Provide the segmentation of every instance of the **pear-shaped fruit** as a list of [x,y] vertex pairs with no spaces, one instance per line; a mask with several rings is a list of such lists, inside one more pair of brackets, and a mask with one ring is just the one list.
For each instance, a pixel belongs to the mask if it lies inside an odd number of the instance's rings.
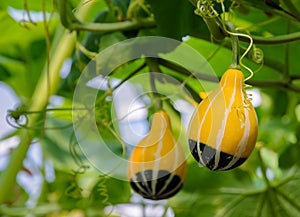
[[152,124],[149,134],[145,136],[133,150],[129,159],[128,168],[128,176],[132,189],[145,198],[155,200],[166,199],[171,197],[177,193],[182,188],[186,174],[186,165],[184,152],[181,147],[177,142],[172,133],[170,121],[168,114],[164,110],[159,110],[153,115]]
[[232,169],[242,164],[250,155],[255,145],[258,131],[258,126],[256,113],[245,91],[244,77],[242,73],[239,69],[228,69],[222,77],[219,85],[216,89],[207,95],[197,107],[191,119],[188,132],[189,147],[193,156],[198,162],[211,170],[227,170]]

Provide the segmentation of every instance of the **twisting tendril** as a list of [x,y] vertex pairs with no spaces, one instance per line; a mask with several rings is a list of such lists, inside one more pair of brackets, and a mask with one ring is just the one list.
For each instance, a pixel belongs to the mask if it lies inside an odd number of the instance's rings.
[[213,1],[211,0],[199,0],[197,3],[197,10],[196,8],[195,13],[199,15],[204,18],[213,18],[218,16],[219,15],[217,11],[214,8]]
[[[9,125],[17,129],[25,128],[26,129],[31,130],[48,129],[54,129],[52,130],[58,129],[62,129],[67,128],[72,126],[72,124],[67,124],[63,126],[47,127],[44,124],[46,118],[45,114],[48,112],[59,111],[68,111],[72,109],[68,108],[52,108],[46,109],[39,111],[27,111],[25,106],[23,105],[20,106],[14,110],[8,110],[8,112],[6,116],[6,120]],[[42,123],[39,127],[39,125],[33,126],[28,126],[30,115],[43,115],[43,118]]]
[[106,216],[110,216],[113,210],[112,204],[109,201],[109,195],[107,187],[106,182],[108,178],[108,176],[106,175],[101,175],[100,177],[99,175],[99,180],[97,186],[97,192],[102,198],[101,202],[102,202],[103,205],[107,207],[111,207],[111,208],[107,214],[104,215]]
[[222,11],[225,17],[225,9],[224,0],[216,0],[217,3],[221,4]]
[[253,51],[251,57],[252,60],[256,63],[263,63],[264,59],[264,55],[263,51],[259,48],[257,48],[254,44],[253,46]]
[[[253,73],[252,69],[251,69],[244,64],[243,61],[244,57],[249,53],[253,45],[253,40],[251,36],[247,34],[236,32],[235,32],[228,30],[228,27],[224,24],[229,21],[225,20],[224,20],[223,24],[223,28],[226,33],[232,36],[243,37],[248,38],[249,40],[249,44],[246,50],[241,56],[239,60],[239,64],[248,71],[249,71],[250,75],[246,78],[243,80],[246,81],[252,78],[254,73]],[[222,7],[223,14],[225,14],[225,7],[223,1],[224,0],[216,0],[217,2],[221,4],[221,9]],[[236,31],[239,29],[237,28],[234,30]]]
[[[248,34],[241,33],[239,32],[234,32],[238,30],[238,29],[228,28],[230,27],[226,25],[227,22],[227,25],[229,21],[227,20],[225,15],[226,13],[225,9],[224,0],[216,0],[214,1],[220,4],[221,4],[222,11],[224,15],[223,18],[222,22],[220,27],[221,27],[225,34],[232,36],[240,37],[244,37],[249,39],[249,44],[246,50],[236,62],[242,67],[249,71],[250,75],[243,80],[246,81],[252,78],[254,74],[254,72],[250,68],[246,66],[243,62],[244,57],[249,53],[253,45],[253,41],[252,37]],[[214,7],[213,0],[198,0],[197,4],[197,8],[194,12],[199,15],[204,19],[209,18],[215,18],[219,16],[218,12],[214,9]],[[262,53],[257,53],[254,55],[258,55]],[[259,51],[260,50],[255,50],[255,52]]]
[[251,36],[243,33],[238,33],[232,32],[226,29],[228,28],[225,28],[225,29],[226,33],[229,33],[227,34],[239,37],[244,37],[249,39],[249,41],[250,41],[248,46],[245,52],[241,55],[240,60],[240,65],[248,71],[249,71],[250,75],[246,78],[243,80],[246,81],[252,78],[254,74],[252,70],[253,69],[251,69],[244,64],[243,61],[244,57],[249,53],[253,45],[253,40]]
[[75,136],[75,132],[73,131],[72,131],[69,142],[69,151],[77,167],[75,170],[72,170],[71,178],[72,182],[70,186],[66,189],[66,194],[71,197],[76,198],[81,198],[82,196],[82,188],[79,186],[77,181],[78,175],[83,174],[90,168],[90,166],[84,163],[81,156],[80,155],[77,150],[79,146],[78,142]]

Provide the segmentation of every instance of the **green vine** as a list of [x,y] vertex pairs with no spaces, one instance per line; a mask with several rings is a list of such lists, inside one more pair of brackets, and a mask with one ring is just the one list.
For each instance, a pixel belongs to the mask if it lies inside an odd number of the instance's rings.
[[[300,32],[293,32],[295,33],[291,33],[283,35],[274,36],[268,37],[252,35],[251,36],[253,40],[253,43],[258,44],[271,45],[278,44],[282,44],[296,41],[300,40]],[[208,25],[208,29],[213,30],[211,32],[216,39],[222,39],[231,36],[226,33],[226,31],[223,25],[221,25],[222,22],[219,17],[215,16],[217,12],[215,12],[211,14],[214,16],[204,16],[205,21]],[[204,2],[201,0],[189,0],[196,8],[196,14],[203,15],[208,15],[212,13],[209,13],[207,14],[201,13],[200,14],[198,8],[200,4],[199,2]],[[211,0],[209,1],[205,1],[210,7],[214,5],[212,3],[213,1]],[[248,41],[248,39],[244,37],[240,37],[241,42],[242,41]],[[211,19],[207,23],[207,18]],[[245,2],[243,1],[243,3],[247,3]],[[291,5],[288,6],[292,7]]]
[[144,28],[157,26],[153,17],[142,18],[129,20],[120,22],[112,23],[102,23],[84,22],[77,19],[74,15],[72,11],[68,6],[68,0],[60,0],[59,3],[59,10],[61,21],[65,28],[69,29],[71,31],[86,31],[103,33],[107,33],[117,31],[125,31],[137,29],[144,27]]
[[211,0],[207,1],[203,0],[199,0],[197,3],[197,6],[195,12],[198,15],[202,17],[211,33],[214,39],[218,40],[222,40],[226,37],[226,33],[224,31],[223,27],[223,23],[219,16],[219,15],[215,9],[214,8],[213,1]]
[[[49,73],[46,66],[43,71],[43,72],[34,92],[32,96],[32,101],[28,109],[30,111],[40,111],[44,109],[48,103],[49,95],[52,95],[57,90],[60,78],[60,70],[63,63],[65,59],[71,55],[75,45],[76,39],[75,33],[71,34],[67,31],[63,31],[60,29],[56,34],[56,38],[54,38],[51,49],[51,61],[49,64]],[[23,127],[20,132],[20,143],[17,148],[13,150],[10,157],[10,161],[7,168],[1,173],[0,178],[1,193],[0,196],[0,204],[5,203],[7,196],[11,193],[14,186],[17,174],[22,167],[23,161],[25,159],[28,149],[34,138],[34,133]],[[31,116],[28,122],[28,128],[34,127],[38,119],[38,115],[31,115]],[[78,10],[78,16],[84,18],[88,12],[88,9],[83,14],[81,10]],[[47,87],[49,81],[52,86],[48,89]]]
[[[232,63],[229,68],[240,69],[240,53],[239,40],[238,35],[234,34],[231,34],[230,37],[231,37],[232,51]],[[235,29],[231,22],[227,22],[227,27],[231,33],[235,31]]]

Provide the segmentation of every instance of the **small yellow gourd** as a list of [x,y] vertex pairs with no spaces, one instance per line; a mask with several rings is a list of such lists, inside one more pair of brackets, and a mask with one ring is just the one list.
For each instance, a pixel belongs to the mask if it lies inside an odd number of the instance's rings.
[[133,150],[129,159],[128,168],[128,176],[132,189],[145,198],[155,200],[166,199],[173,196],[182,188],[186,174],[186,165],[184,152],[174,137],[171,128],[170,119],[167,113],[163,110],[159,110],[153,115],[152,124],[149,134],[141,140],[137,146]]
[[244,88],[244,77],[240,69],[229,68],[224,74],[221,79],[219,86],[213,91],[207,95],[197,107],[191,119],[188,132],[188,141],[190,150],[193,156],[198,162],[211,170],[227,170],[235,168],[243,163],[250,155],[255,145],[258,131],[258,126],[256,112],[246,94]]

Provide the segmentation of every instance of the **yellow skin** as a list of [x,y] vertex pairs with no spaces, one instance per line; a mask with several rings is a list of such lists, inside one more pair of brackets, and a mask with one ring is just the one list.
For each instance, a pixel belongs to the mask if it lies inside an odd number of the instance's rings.
[[[153,171],[153,175],[152,179],[148,179],[144,181],[154,182],[151,184],[156,185],[157,179],[164,178],[157,172],[162,171],[166,171],[173,176],[178,176],[180,183],[177,183],[182,185],[185,179],[186,173],[186,167],[185,156],[183,151],[181,147],[177,142],[173,135],[171,130],[171,126],[169,117],[165,111],[161,110],[154,114],[152,121],[152,125],[149,134],[139,142],[139,144],[134,148],[129,159],[128,170],[128,177],[131,182],[133,181],[138,182],[136,175],[139,173],[147,171]],[[147,198],[154,199],[166,199],[164,198],[156,198],[155,192],[153,192]],[[182,187],[178,187],[179,189]]]
[[[199,147],[199,140],[205,147],[209,147],[216,151],[213,161],[214,161],[210,167],[213,170],[227,170],[237,166],[237,160],[241,158],[246,159],[251,154],[256,142],[258,130],[256,113],[244,90],[244,77],[241,71],[237,69],[228,69],[224,74],[217,89],[208,94],[199,105],[194,113],[190,123],[188,136],[190,147],[191,148],[196,141]],[[220,154],[222,152],[233,157],[233,159],[228,166],[222,166],[222,168],[217,168],[222,159]],[[209,156],[202,156],[203,153],[198,146],[194,151],[194,158],[196,154],[198,154],[200,163],[206,166],[206,161],[202,159]]]

